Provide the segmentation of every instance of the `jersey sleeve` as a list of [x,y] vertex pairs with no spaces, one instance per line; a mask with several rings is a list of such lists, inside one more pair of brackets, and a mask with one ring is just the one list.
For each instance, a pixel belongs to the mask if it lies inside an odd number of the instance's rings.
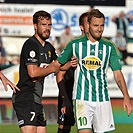
[[72,45],[73,44],[72,41],[69,43],[68,44],[64,50],[63,50],[61,54],[57,59],[61,64],[64,64],[70,60],[73,54],[73,50]]
[[52,54],[51,58],[52,56],[52,60],[56,60],[58,56],[56,51],[54,47],[53,46]]
[[121,64],[120,60],[121,56],[120,58],[120,53],[118,49],[116,48],[115,44],[112,44],[111,54],[110,57],[109,64],[111,68],[113,71],[116,70],[121,70]]
[[33,64],[38,65],[39,63],[39,58],[38,53],[39,55],[38,50],[37,44],[36,46],[33,42],[27,41],[24,45],[22,51],[24,57],[25,63],[26,65],[31,64]]

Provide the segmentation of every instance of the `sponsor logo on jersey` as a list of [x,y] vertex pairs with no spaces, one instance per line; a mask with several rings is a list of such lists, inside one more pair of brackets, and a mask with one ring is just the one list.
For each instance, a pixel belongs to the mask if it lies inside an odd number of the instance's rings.
[[46,53],[40,53],[41,57],[42,56]]
[[51,57],[51,51],[48,51],[48,56]]
[[30,57],[34,58],[36,54],[35,51],[31,50],[33,51],[30,51]]
[[83,59],[82,60],[82,64],[85,68],[90,70],[94,70],[98,69],[101,65],[101,61],[98,57],[94,56],[87,56]]
[[33,62],[31,63],[37,62],[37,59],[34,58],[36,55],[35,51],[31,50],[33,51],[30,51],[29,56],[32,57],[27,59],[28,62]]
[[103,54],[103,51],[101,50],[99,50],[99,54]]
[[26,60],[29,62],[33,62],[31,63],[37,62],[37,59],[29,58]]
[[91,54],[95,53],[95,50],[93,48],[90,52]]
[[50,64],[45,63],[41,63],[40,66],[41,68],[45,68]]

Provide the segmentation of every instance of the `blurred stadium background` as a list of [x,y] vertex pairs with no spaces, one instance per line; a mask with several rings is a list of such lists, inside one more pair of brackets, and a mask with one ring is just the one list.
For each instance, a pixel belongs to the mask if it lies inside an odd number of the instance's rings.
[[[115,1],[107,0],[75,0],[71,1],[65,0],[59,0],[55,1],[51,0],[34,0],[30,1],[26,0],[0,0],[0,25],[1,37],[6,53],[6,57],[8,61],[14,61],[13,66],[8,63],[5,65],[0,64],[2,71],[12,82],[17,83],[18,79],[18,69],[19,65],[17,61],[18,61],[21,48],[25,40],[30,36],[34,34],[34,30],[32,24],[32,15],[38,10],[45,10],[52,14],[53,24],[51,35],[56,37],[55,49],[59,47],[59,38],[64,29],[65,25],[70,25],[72,34],[76,36],[81,35],[78,21],[79,16],[84,12],[88,11],[93,6],[97,8],[103,12],[106,17],[105,26],[105,30],[103,36],[110,39],[111,37],[115,36],[117,30],[115,24],[111,21],[111,17],[123,11],[127,14],[133,14],[133,0],[119,0]],[[109,68],[108,73],[108,77],[109,91],[111,98],[116,126],[116,131],[114,132],[121,133],[133,133],[133,112],[130,117],[127,116],[127,112],[123,112],[122,95],[115,83],[111,70]],[[43,98],[43,102],[46,113],[46,115],[48,122],[48,133],[54,133],[57,128],[56,119],[57,121],[57,100],[58,90],[56,84],[54,74],[50,74],[46,79],[44,87]],[[4,91],[3,86],[0,81],[0,133],[19,133],[19,129],[18,129],[16,116],[12,107],[11,99],[12,93],[11,89],[7,92]],[[127,65],[123,65],[123,71],[127,85],[129,93],[131,97],[133,103],[133,57],[129,56],[127,59]],[[130,33],[129,38],[127,45],[127,51],[133,56],[133,20],[129,28]],[[76,133],[76,129],[74,126],[72,133]],[[53,131],[49,130],[52,129]]]

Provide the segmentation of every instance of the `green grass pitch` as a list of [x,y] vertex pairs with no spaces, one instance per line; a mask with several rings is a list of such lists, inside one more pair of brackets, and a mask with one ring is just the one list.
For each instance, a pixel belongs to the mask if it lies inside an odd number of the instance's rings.
[[[0,133],[20,133],[20,131],[18,127],[18,125],[14,124],[3,124],[5,125],[0,124]],[[116,124],[116,130],[109,133],[133,133],[133,124]],[[57,127],[58,129],[57,125],[54,125],[51,124],[47,125],[47,133],[57,133]],[[76,126],[72,127],[71,133],[77,133],[76,130]]]

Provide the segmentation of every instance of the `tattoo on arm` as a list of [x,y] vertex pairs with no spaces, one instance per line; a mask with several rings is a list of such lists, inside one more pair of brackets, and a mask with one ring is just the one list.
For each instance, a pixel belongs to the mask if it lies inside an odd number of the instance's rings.
[[118,80],[117,83],[118,87],[122,90],[123,86],[122,88],[122,84],[120,80]]

